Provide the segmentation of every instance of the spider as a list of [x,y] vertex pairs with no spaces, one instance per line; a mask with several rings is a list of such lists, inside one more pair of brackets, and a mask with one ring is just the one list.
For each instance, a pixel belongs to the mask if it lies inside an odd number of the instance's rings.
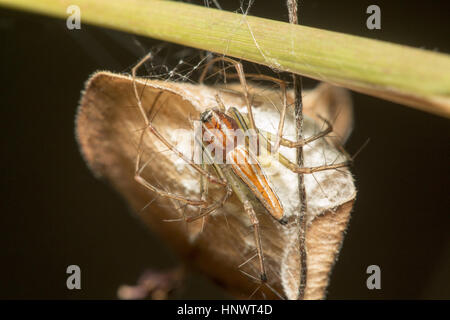
[[[300,167],[288,159],[279,152],[280,146],[295,148],[306,145],[329,134],[332,130],[332,126],[328,120],[321,118],[327,124],[327,128],[321,132],[306,139],[295,141],[288,140],[282,136],[287,109],[287,101],[286,82],[269,76],[255,74],[245,75],[241,63],[228,57],[218,57],[208,61],[200,78],[201,83],[209,67],[218,61],[222,61],[228,63],[235,68],[242,88],[242,94],[247,110],[247,115],[243,114],[233,107],[227,109],[217,94],[216,98],[217,104],[200,114],[202,137],[197,142],[201,144],[202,154],[202,163],[197,163],[181,152],[157,130],[148,116],[142,104],[136,85],[136,72],[151,56],[150,52],[132,68],[133,89],[139,111],[144,121],[145,129],[142,133],[139,145],[141,145],[144,133],[148,132],[201,175],[202,180],[223,187],[224,191],[220,199],[207,200],[207,190],[202,190],[200,199],[187,197],[183,195],[170,192],[151,184],[141,176],[145,166],[141,166],[142,150],[138,151],[135,164],[135,179],[138,183],[160,196],[178,201],[190,206],[200,208],[200,215],[185,218],[186,222],[191,222],[209,215],[224,205],[231,195],[235,193],[243,206],[243,210],[248,217],[252,225],[259,266],[259,280],[263,283],[267,283],[267,277],[263,250],[261,242],[261,232],[258,219],[255,212],[254,201],[259,201],[270,216],[281,224],[286,224],[284,208],[273,187],[272,183],[265,173],[259,161],[261,150],[275,156],[281,164],[293,172],[299,174],[310,174],[321,171],[345,167],[350,164],[351,159],[341,163],[311,167]],[[256,127],[246,77],[274,82],[279,86],[283,95],[283,102],[276,136]],[[240,142],[236,142],[235,131],[253,132]],[[253,140],[253,144],[257,146],[256,151],[249,149],[249,140]],[[213,170],[208,170],[207,165],[212,166]]]

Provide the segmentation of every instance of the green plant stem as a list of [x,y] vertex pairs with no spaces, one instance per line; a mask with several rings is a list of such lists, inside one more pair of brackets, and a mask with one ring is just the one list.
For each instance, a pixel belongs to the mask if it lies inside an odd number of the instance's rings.
[[66,11],[68,6],[75,4],[81,8],[81,22],[119,30],[215,52],[269,66],[275,69],[299,74],[414,107],[450,118],[450,59],[448,55],[339,33],[212,9],[179,2],[152,0],[0,0],[0,5],[66,19],[69,15]]

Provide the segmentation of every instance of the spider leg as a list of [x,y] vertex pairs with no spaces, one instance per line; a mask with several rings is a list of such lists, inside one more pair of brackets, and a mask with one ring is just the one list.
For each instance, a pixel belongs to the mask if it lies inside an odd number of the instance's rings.
[[247,83],[242,64],[236,60],[226,57],[217,57],[212,59],[206,64],[202,73],[199,79],[199,83],[203,83],[206,73],[211,65],[218,61],[224,61],[229,63],[234,66],[238,75],[240,83],[243,88],[243,92],[244,98],[249,116],[250,124],[250,128],[257,132],[259,132],[255,124],[251,105],[249,97],[249,91]]
[[142,104],[142,102],[138,93],[136,82],[136,72],[147,60],[151,59],[151,54],[149,53],[140,61],[132,69],[133,88],[136,99],[137,100],[138,108],[144,120],[145,125],[147,128],[146,132],[148,132],[152,134],[159,140],[168,148],[192,167],[201,174],[206,176],[210,182],[221,185],[225,186],[226,182],[212,175],[201,167],[201,166],[195,163],[172,145],[153,125],[149,119],[145,110]]

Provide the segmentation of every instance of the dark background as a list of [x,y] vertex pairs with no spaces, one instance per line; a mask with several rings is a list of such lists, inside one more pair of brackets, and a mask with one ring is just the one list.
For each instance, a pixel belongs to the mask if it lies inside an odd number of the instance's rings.
[[[2,189],[0,224],[0,298],[60,298],[114,298],[117,287],[123,283],[133,284],[145,268],[164,268],[176,265],[176,257],[130,213],[126,204],[109,186],[93,177],[80,156],[74,136],[74,117],[84,82],[92,72],[100,69],[127,73],[146,51],[161,46],[161,41],[144,39],[83,24],[81,30],[67,31],[64,21],[0,8],[1,78],[0,96]],[[359,193],[342,251],[332,275],[328,299],[361,299],[450,298],[450,265],[449,166],[449,121],[445,119],[361,94],[353,93],[355,108],[355,129],[346,149],[353,153],[370,137],[370,142],[357,159],[353,170]],[[449,49],[448,5],[443,1],[301,1],[301,24],[448,53]],[[221,298],[227,296],[200,275],[193,275],[178,298]],[[284,1],[256,1],[249,14],[285,21],[288,19]],[[365,28],[366,9],[372,3],[381,7],[383,29],[372,31]],[[366,287],[366,267],[372,264],[380,265],[382,274],[382,290],[369,291]],[[66,290],[66,266],[76,264],[82,268],[82,290]],[[162,62],[173,68],[177,61],[171,53],[180,53],[181,47],[169,45],[158,55]],[[220,1],[225,9],[234,11],[239,8],[239,1]],[[315,82],[305,79],[305,87],[311,87]]]

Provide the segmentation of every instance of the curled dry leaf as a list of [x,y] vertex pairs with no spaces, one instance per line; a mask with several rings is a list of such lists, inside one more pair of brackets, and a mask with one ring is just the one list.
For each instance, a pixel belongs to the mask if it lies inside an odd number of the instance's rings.
[[[79,144],[83,155],[95,175],[107,179],[126,199],[143,221],[173,247],[187,264],[198,269],[237,297],[248,298],[258,285],[252,277],[259,278],[257,259],[250,259],[255,253],[251,225],[237,197],[233,194],[223,208],[202,220],[187,224],[182,217],[198,215],[199,210],[157,195],[136,182],[134,178],[135,163],[144,122],[138,111],[130,77],[106,72],[98,72],[88,80],[81,100],[76,125]],[[308,206],[307,216],[308,226],[306,239],[308,256],[306,299],[324,299],[331,270],[339,252],[356,194],[352,176],[347,168],[305,175]],[[268,215],[262,206],[256,208],[261,227],[262,242],[269,286],[262,286],[253,297],[297,299],[299,285],[300,265],[297,218],[299,201],[296,175],[275,161],[269,159],[262,164],[283,204],[288,220],[288,225],[281,225]],[[227,107],[233,106],[245,112],[245,104],[239,92],[241,86],[216,87],[139,79],[136,84],[146,111],[153,107],[150,115],[156,128],[190,158],[189,143],[180,143],[180,138],[192,137],[192,121],[199,119],[199,113],[218,104],[214,95],[218,95]],[[143,176],[147,181],[168,191],[200,200],[200,175],[149,133],[144,136],[142,147],[144,168]],[[333,136],[341,137],[341,143],[348,137],[352,123],[352,109],[349,94],[344,90],[322,84],[315,89],[304,93],[305,119],[305,138],[323,129],[323,123],[315,116],[320,115],[334,122]],[[281,106],[280,92],[250,85],[257,127],[276,133],[279,114],[274,106]],[[343,156],[329,139],[320,139],[305,147],[305,166],[315,166],[345,160]],[[224,192],[223,187],[210,185],[208,198],[219,199]],[[288,117],[285,130],[285,137],[294,136],[293,119]],[[281,151],[291,160],[295,160],[295,150],[282,147]]]

